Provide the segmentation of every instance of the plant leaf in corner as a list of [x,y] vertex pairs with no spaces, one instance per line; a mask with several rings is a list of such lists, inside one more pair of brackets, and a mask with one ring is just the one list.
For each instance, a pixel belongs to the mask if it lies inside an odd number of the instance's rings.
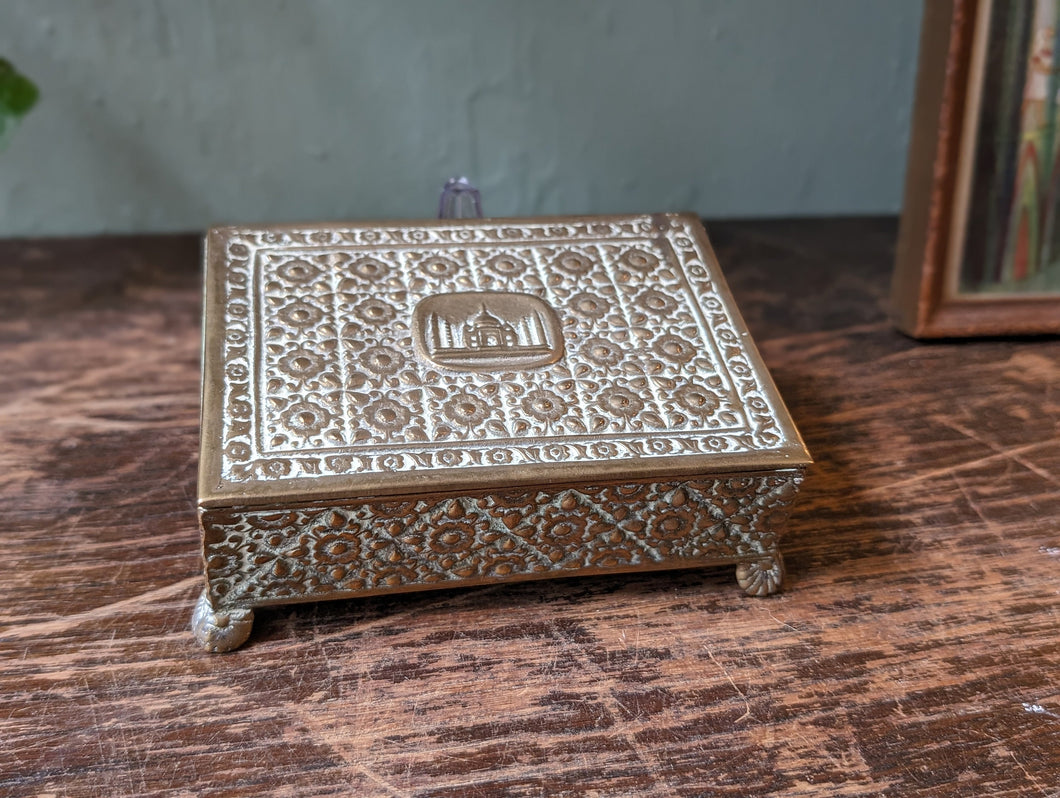
[[24,116],[36,103],[39,97],[39,90],[29,79],[17,72],[13,65],[5,59],[0,58],[0,115],[15,117]]

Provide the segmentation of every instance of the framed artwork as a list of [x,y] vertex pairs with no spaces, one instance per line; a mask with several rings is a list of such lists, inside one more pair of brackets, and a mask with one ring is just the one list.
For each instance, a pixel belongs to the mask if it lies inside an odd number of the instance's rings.
[[894,318],[900,329],[916,337],[1060,333],[1060,0],[925,0],[916,98],[893,290]]

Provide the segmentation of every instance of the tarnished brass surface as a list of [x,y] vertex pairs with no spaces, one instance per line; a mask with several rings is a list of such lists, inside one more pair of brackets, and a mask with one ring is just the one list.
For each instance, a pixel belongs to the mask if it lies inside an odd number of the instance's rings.
[[[218,615],[265,604],[597,571],[740,563],[739,582],[752,595],[777,590],[783,573],[777,542],[783,518],[809,457],[732,302],[698,219],[679,215],[547,218],[213,230],[207,244],[202,438],[199,495],[208,585],[206,604]],[[218,650],[226,639],[205,609],[196,615],[199,641]]]

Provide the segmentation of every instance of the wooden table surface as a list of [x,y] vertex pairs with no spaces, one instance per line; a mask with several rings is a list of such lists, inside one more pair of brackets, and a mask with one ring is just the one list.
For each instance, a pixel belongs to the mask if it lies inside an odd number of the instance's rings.
[[1060,340],[918,344],[893,331],[884,314],[896,227],[892,219],[713,223],[711,236],[744,314],[817,462],[811,468],[785,545],[788,592],[764,600],[742,597],[730,568],[531,583],[259,610],[250,642],[230,655],[198,651],[187,627],[202,582],[195,517],[198,418],[200,301],[199,242],[193,235],[0,242],[0,541],[8,561],[0,587],[0,794],[101,796],[182,795],[575,796],[823,795],[1060,796]]

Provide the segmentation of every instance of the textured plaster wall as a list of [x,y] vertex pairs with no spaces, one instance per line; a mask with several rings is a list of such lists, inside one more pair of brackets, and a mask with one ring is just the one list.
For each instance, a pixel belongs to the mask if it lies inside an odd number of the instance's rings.
[[429,216],[433,214],[438,190],[445,177],[463,172],[480,184],[489,215],[684,210],[715,217],[895,212],[899,207],[915,67],[921,0],[302,0],[4,0],[0,5],[0,51],[39,83],[44,97],[0,158],[0,235],[187,230],[224,222]]

